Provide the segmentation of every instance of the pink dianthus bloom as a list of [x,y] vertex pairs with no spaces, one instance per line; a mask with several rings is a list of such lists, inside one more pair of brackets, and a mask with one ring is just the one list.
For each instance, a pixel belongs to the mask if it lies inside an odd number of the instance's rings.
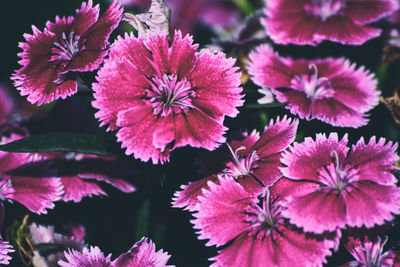
[[262,21],[268,34],[274,42],[281,44],[315,45],[325,40],[339,42],[343,44],[360,45],[370,39],[380,35],[381,30],[367,25],[385,16],[389,15],[398,9],[399,5],[398,1],[394,0],[368,0],[364,1],[356,0],[274,0],[272,1],[266,1],[265,17]]
[[355,260],[342,265],[339,267],[367,267],[371,266],[384,267],[400,266],[400,262],[396,258],[396,254],[393,250],[388,250],[384,252],[384,247],[388,239],[384,239],[383,241],[379,238],[375,241],[369,240],[366,236],[364,241],[357,239],[359,238],[348,237],[345,243],[346,248],[355,259]]
[[57,263],[62,267],[79,267],[83,266],[88,267],[96,267],[100,266],[109,267],[125,267],[129,266],[142,267],[152,266],[163,267],[167,267],[172,265],[166,265],[170,257],[167,252],[163,252],[162,249],[156,252],[154,243],[146,238],[142,238],[141,240],[135,243],[129,251],[121,255],[113,261],[111,261],[111,253],[106,258],[98,247],[90,247],[90,250],[85,247],[81,253],[75,250],[69,250],[65,252],[66,261],[61,260]]
[[[294,140],[298,124],[298,120],[291,120],[290,118],[284,117],[283,119],[271,120],[261,136],[256,130],[249,134],[243,133],[243,140],[233,140],[228,144],[231,154],[232,159],[221,163],[225,164],[226,168],[220,172],[210,176],[181,187],[184,190],[176,192],[173,201],[173,206],[186,209],[193,211],[198,200],[198,196],[202,195],[202,191],[208,189],[207,182],[211,181],[218,184],[218,176],[223,174],[238,181],[249,194],[253,196],[263,193],[265,186],[269,186],[279,179],[282,175],[279,169],[282,165],[280,161],[281,154]],[[221,156],[219,158],[214,160],[220,160]],[[230,158],[228,154],[226,158]]]
[[253,80],[257,85],[270,87],[279,102],[288,103],[285,107],[293,113],[308,120],[316,118],[332,125],[344,127],[359,127],[368,123],[365,113],[378,104],[379,91],[376,90],[377,82],[373,75],[361,67],[356,69],[355,65],[343,58],[336,59],[332,58],[309,60],[284,58],[280,57],[267,45],[262,45],[250,54],[249,72]]
[[400,159],[395,152],[398,144],[386,143],[383,137],[377,143],[375,137],[371,138],[367,145],[362,137],[352,148],[350,154],[347,145],[347,134],[339,141],[337,133],[331,133],[328,138],[323,134],[317,134],[315,142],[310,136],[301,143],[296,143],[283,153],[281,161],[286,167],[281,168],[284,177],[289,179],[281,178],[275,185],[280,194],[287,197],[286,209],[281,213],[295,225],[303,228],[305,232],[321,233],[349,227],[363,227],[371,228],[377,225],[381,225],[394,219],[394,214],[400,214],[400,188],[396,187],[397,180],[391,171],[397,169],[394,164]]
[[250,196],[242,186],[233,180],[221,177],[218,184],[208,181],[208,189],[203,191],[203,196],[199,196],[199,202],[196,208],[198,212],[194,214],[195,219],[192,221],[194,228],[199,229],[199,239],[209,239],[207,246],[215,245],[222,246],[233,240],[232,244],[220,251],[218,255],[210,259],[217,261],[210,266],[219,266],[240,267],[244,266],[253,267],[272,266],[276,267],[307,266],[322,266],[322,263],[326,262],[325,257],[331,254],[330,249],[336,249],[339,243],[336,236],[321,236],[307,235],[300,230],[294,227],[282,215],[282,211],[286,208],[282,205],[279,195],[275,195],[271,187],[271,197],[268,190],[261,208],[258,204],[258,198]]
[[169,46],[167,34],[161,34],[150,36],[145,40],[126,34],[125,38],[119,37],[110,50],[110,54],[103,67],[99,70],[97,78],[98,82],[93,84],[94,95],[95,99],[91,104],[99,110],[95,115],[101,122],[101,126],[109,124],[108,130],[118,130],[117,137],[123,148],[127,147],[126,154],[145,161],[152,159],[154,164],[159,162],[163,163],[169,160],[170,151],[176,148],[188,145],[213,150],[225,141],[224,133],[228,129],[222,125],[225,116],[235,117],[238,113],[237,107],[243,104],[240,83],[241,72],[237,72],[238,68],[233,66],[236,61],[232,58],[226,58],[224,53],[213,53],[208,50],[200,52],[196,52],[198,45],[193,45],[191,36],[182,37],[181,32],[176,31]]
[[26,43],[20,43],[19,46],[23,51],[18,54],[21,58],[19,62],[22,66],[20,69],[16,70],[12,77],[15,85],[22,95],[28,95],[27,100],[33,104],[41,105],[52,101],[58,98],[65,98],[77,92],[77,83],[71,72],[82,72],[93,71],[99,67],[107,53],[108,40],[109,34],[119,25],[123,10],[115,0],[105,13],[98,20],[99,12],[99,5],[93,7],[92,0],[82,3],[82,4],[81,8],[76,10],[76,16],[62,17],[57,16],[54,23],[48,21],[43,32],[42,32],[32,25],[33,35],[25,34]]

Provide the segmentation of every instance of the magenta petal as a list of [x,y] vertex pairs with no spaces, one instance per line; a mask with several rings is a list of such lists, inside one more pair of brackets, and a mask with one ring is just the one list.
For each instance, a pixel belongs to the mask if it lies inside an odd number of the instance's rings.
[[80,9],[76,9],[76,14],[71,26],[73,27],[70,29],[76,33],[82,34],[84,33],[97,21],[99,13],[99,5],[93,6],[92,0],[88,0],[88,2],[83,2]]
[[377,183],[390,185],[395,184],[397,180],[391,171],[395,169],[394,164],[399,161],[399,157],[396,153],[397,147],[397,143],[392,145],[392,141],[385,144],[386,139],[382,138],[376,142],[376,138],[374,135],[370,140],[368,144],[365,143],[364,138],[360,139],[357,144],[352,146],[351,152],[349,156],[346,160],[346,163],[354,167],[356,167],[359,173],[360,180],[369,180]]
[[281,266],[283,267],[298,266],[300,262],[304,266],[322,266],[322,263],[326,263],[325,257],[331,255],[330,249],[334,247],[338,241],[308,236],[296,229],[290,227],[282,229],[282,235],[275,239],[270,236],[263,238],[256,238],[243,234],[234,240],[233,244],[226,248],[218,252],[218,255],[210,259],[217,261],[210,266],[219,266],[223,267],[227,266],[232,267],[250,266],[254,267],[273,266]]
[[63,187],[60,179],[56,178],[40,178],[18,177],[12,177],[11,181],[14,192],[9,198],[19,202],[31,211],[39,214],[42,213],[47,213],[46,208],[52,209],[54,206],[53,202],[60,199],[63,192]]
[[339,157],[339,161],[342,163],[349,149],[347,147],[347,134],[339,141],[337,133],[331,133],[327,139],[326,134],[317,134],[316,141],[309,137],[305,138],[304,142],[300,143],[295,143],[290,148],[290,152],[287,151],[283,153],[281,162],[287,166],[281,169],[282,172],[285,177],[296,180],[303,180],[301,179],[319,181],[319,175],[318,171],[324,166],[332,162],[331,152],[335,150]]
[[344,195],[346,204],[348,225],[352,227],[357,227],[366,226],[367,228],[371,228],[375,225],[381,225],[385,223],[385,221],[391,221],[394,219],[394,215],[400,214],[400,188],[393,186],[386,186],[367,181],[354,182],[354,189],[347,194]]
[[293,75],[292,71],[279,57],[273,50],[269,45],[260,45],[255,50],[251,52],[249,56],[250,60],[248,67],[249,74],[252,76],[252,80],[259,86],[276,88],[277,87],[285,87],[289,86]]
[[209,189],[207,184],[209,180],[210,181],[216,184],[219,184],[218,175],[213,175],[208,177],[207,177],[197,181],[192,182],[187,185],[181,185],[181,191],[176,191],[173,199],[172,206],[176,208],[184,208],[184,210],[195,211],[196,204],[199,202],[198,197],[203,195],[203,189],[205,190]]
[[192,215],[196,218],[192,221],[195,229],[199,229],[199,239],[210,239],[206,245],[208,246],[215,245],[219,246],[223,245],[237,236],[242,232],[248,230],[249,226],[245,221],[246,217],[244,212],[247,206],[254,204],[257,200],[249,197],[248,193],[240,185],[230,178],[219,178],[220,185],[208,181],[209,190],[203,190],[203,195],[198,198],[199,202],[195,208],[198,211]]
[[348,17],[353,21],[358,24],[365,24],[370,23],[380,18],[388,15],[399,8],[399,2],[395,0],[371,0],[363,1],[351,0],[346,2],[346,7],[345,12]]
[[12,246],[8,242],[0,240],[0,264],[8,264],[12,257],[7,254],[15,251]]
[[238,67],[234,67],[235,59],[231,58],[226,58],[224,53],[218,52],[220,53],[215,54],[208,50],[201,52],[195,67],[192,72],[188,75],[188,79],[195,81],[194,86],[196,86],[196,96],[192,102],[196,107],[218,120],[223,120],[223,116],[235,117],[239,112],[235,107],[242,106],[244,102],[242,93],[242,88],[240,86],[241,80],[240,82],[241,73],[237,71]]
[[195,55],[198,46],[197,44],[193,45],[193,40],[191,36],[187,34],[183,39],[181,31],[175,31],[174,38],[172,45],[169,52],[169,69],[170,73],[179,75],[177,77],[184,77],[190,72],[191,72],[197,61],[197,57]]
[[85,48],[89,50],[95,50],[100,51],[106,48],[108,44],[108,39],[112,31],[118,26],[122,16],[123,10],[120,3],[114,0],[110,5],[108,9],[102,15],[93,25],[93,26],[88,29],[86,35],[87,41],[85,44]]
[[163,73],[167,73],[169,70],[169,66],[168,62],[169,58],[169,52],[168,37],[166,34],[161,35],[154,36],[150,35],[147,41],[145,41],[145,46],[146,46],[148,50],[152,52],[152,60],[154,68],[155,68],[154,71],[159,74]]
[[110,258],[111,258],[111,254],[106,257],[104,255],[98,247],[90,247],[90,251],[85,247],[82,252],[77,251],[73,249],[68,249],[68,251],[64,251],[64,254],[67,261],[59,260],[58,263],[61,267],[83,267],[81,266],[90,267],[97,267],[102,266],[107,267],[111,267],[111,263]]
[[63,202],[64,201],[70,201],[79,202],[81,201],[83,197],[91,197],[95,195],[106,195],[106,193],[95,183],[84,181],[81,179],[77,177],[62,177],[61,181],[64,187],[64,193],[62,197]]
[[129,251],[121,255],[113,262],[112,266],[115,267],[129,267],[127,266],[144,267],[152,266],[161,267],[167,267],[172,265],[166,265],[170,257],[167,252],[163,252],[162,249],[156,252],[155,248],[155,244],[150,240],[143,237],[140,241],[136,242]]
[[102,181],[107,183],[120,190],[125,193],[130,193],[135,191],[136,189],[133,185],[126,181],[122,179],[115,178],[109,177],[105,175],[94,173],[80,173],[79,176],[81,178],[90,180],[93,179],[97,181]]
[[209,150],[213,150],[219,146],[219,144],[225,142],[225,138],[223,135],[227,129],[219,122],[200,110],[193,110],[193,111],[184,115],[177,116],[175,119],[175,147],[185,146],[183,145],[189,144],[193,147],[202,147]]
[[[293,197],[287,205],[287,209],[282,211],[283,216],[289,218],[290,222],[299,227],[303,228],[305,232],[312,232],[317,234],[321,234],[326,231],[333,232],[338,228],[343,228],[346,224],[346,203],[344,198],[341,194],[330,189],[322,189],[303,196]],[[300,189],[303,184],[299,184]],[[305,185],[308,182],[304,182]]]
[[298,120],[293,120],[285,116],[281,120],[278,116],[277,121],[271,120],[269,124],[265,129],[259,140],[255,144],[253,147],[257,152],[260,158],[264,158],[265,157],[282,151],[288,147],[294,140],[296,133],[298,124]]

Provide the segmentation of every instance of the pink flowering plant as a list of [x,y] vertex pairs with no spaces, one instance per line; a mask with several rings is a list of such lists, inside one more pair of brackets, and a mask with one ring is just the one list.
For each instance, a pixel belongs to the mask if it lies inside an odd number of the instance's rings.
[[0,264],[12,266],[110,267],[219,266],[239,267],[348,266],[400,266],[400,198],[398,141],[400,137],[399,1],[388,0],[113,0],[33,1],[4,1],[1,10],[3,52],[0,76]]

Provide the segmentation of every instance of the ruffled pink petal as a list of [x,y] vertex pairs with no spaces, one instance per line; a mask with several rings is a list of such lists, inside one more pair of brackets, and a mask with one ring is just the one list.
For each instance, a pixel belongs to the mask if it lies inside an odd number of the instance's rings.
[[142,267],[154,266],[161,267],[167,267],[172,265],[166,265],[170,257],[167,252],[163,252],[162,249],[156,252],[155,244],[147,238],[143,237],[140,241],[136,242],[131,249],[130,249],[125,253],[120,255],[112,264],[113,267],[125,267],[129,266]]
[[210,181],[216,184],[219,184],[218,175],[214,175],[207,177],[197,181],[192,182],[186,185],[181,186],[182,191],[176,191],[172,200],[172,206],[176,208],[184,208],[184,210],[195,211],[196,204],[199,202],[198,197],[203,195],[203,189],[205,190],[209,189],[207,184],[209,180]]
[[194,109],[189,112],[185,114],[182,113],[175,117],[175,143],[174,147],[179,147],[184,146],[188,144],[193,147],[201,147],[209,150],[213,150],[218,147],[220,143],[224,143],[226,139],[223,135],[227,129],[220,121],[218,121],[202,111],[203,110]]
[[358,127],[368,124],[367,115],[354,109],[351,107],[345,105],[336,99],[322,99],[320,100],[316,100],[311,104],[311,108],[310,112],[312,117],[319,119],[334,126],[359,128]]
[[244,147],[247,149],[238,151],[240,155],[241,153],[246,154],[250,153],[249,149],[253,147],[255,143],[259,140],[260,136],[260,134],[257,130],[254,130],[250,133],[246,132],[241,133],[241,139],[239,139],[233,138],[229,143],[229,144],[232,148],[233,151],[240,147]]
[[281,59],[273,50],[270,46],[265,44],[259,46],[253,51],[249,54],[250,61],[248,67],[248,71],[251,76],[253,81],[259,86],[276,88],[277,87],[286,87],[290,85],[290,82],[294,74],[292,71]]
[[93,107],[100,109],[95,115],[95,117],[101,120],[100,126],[110,124],[108,130],[116,130],[116,120],[118,112],[122,110],[126,110],[134,106],[144,103],[140,98],[140,97],[145,95],[144,87],[149,86],[148,81],[136,68],[129,60],[115,61],[110,61],[104,67],[99,70],[97,80],[98,78],[99,83],[93,83],[94,97],[95,95],[96,100],[92,102]]
[[[321,234],[326,231],[333,232],[337,230],[337,228],[344,228],[347,222],[346,206],[346,202],[342,194],[332,189],[323,189],[318,190],[302,196],[292,197],[287,205],[287,209],[282,211],[282,215],[290,220],[291,223],[299,227],[303,228],[305,232],[312,232],[317,234]],[[303,183],[298,184],[300,191],[306,191],[302,189]],[[306,190],[310,189],[306,184]]]
[[[280,161],[281,156],[279,152],[278,154],[271,155],[263,158],[257,162],[258,166],[253,172],[256,177],[267,187],[273,184],[276,180],[282,176],[282,175],[279,169],[282,165]],[[253,183],[257,182],[250,176],[248,176],[240,182],[243,187],[249,192],[255,192],[259,190],[265,189],[257,183],[257,185]],[[248,185],[244,184],[249,182],[255,185],[257,189],[254,191],[249,189]]]
[[274,239],[270,236],[263,238],[255,238],[246,234],[241,235],[228,247],[218,252],[218,255],[210,259],[217,261],[210,266],[216,267],[219,266],[223,267],[228,266],[233,267],[250,266],[254,267],[273,266],[281,266],[283,267],[298,266],[300,262],[302,266],[322,266],[323,263],[326,263],[326,257],[332,254],[330,250],[339,244],[338,240],[326,239],[319,237],[307,236],[297,229],[290,227],[282,228],[282,235]]
[[[86,41],[84,50],[78,53],[71,61],[69,65],[69,69],[75,71],[91,71],[98,68],[102,62],[104,57],[107,53],[106,48],[109,43],[108,39],[111,33],[118,25],[121,19],[123,10],[120,5],[117,1],[113,1],[113,2],[102,16],[97,21],[97,16],[94,24],[89,28],[85,34]],[[78,21],[78,17],[75,17],[74,23]],[[88,5],[91,5],[91,1],[89,1]],[[83,27],[80,23],[79,26]],[[97,8],[98,6],[94,7]],[[98,9],[97,12],[98,15]]]
[[347,0],[346,3],[346,7],[344,13],[354,22],[358,24],[365,24],[370,23],[388,15],[395,11],[399,8],[399,2],[395,0],[369,0],[365,1],[351,0]]
[[258,156],[261,158],[280,152],[287,148],[294,140],[296,133],[298,124],[298,120],[293,120],[285,116],[281,119],[278,117],[275,122],[272,119],[269,124],[265,129],[259,140],[255,144],[253,147],[257,152]]
[[392,221],[395,215],[400,214],[400,188],[396,187],[393,185],[389,186],[381,185],[367,181],[354,182],[354,189],[344,196],[346,204],[347,220],[347,224],[352,227],[360,227],[364,226],[371,229],[375,225],[381,225],[385,223],[385,221]]
[[64,251],[64,256],[65,254],[66,261],[62,260],[59,260],[58,263],[61,267],[83,267],[81,266],[90,267],[100,267],[98,266],[110,267],[112,266],[110,260],[111,254],[106,257],[104,255],[98,247],[90,247],[90,251],[85,247],[82,252],[77,251],[73,249],[68,249],[68,251]]
[[14,76],[15,83],[14,84],[20,92],[22,96],[28,95],[27,99],[30,103],[40,105],[52,102],[54,100],[60,98],[65,99],[65,98],[74,94],[77,92],[77,82],[74,80],[65,80],[59,84],[55,82],[60,78],[59,74],[64,71],[50,64],[47,68],[38,70],[37,72],[31,73],[24,75],[18,77]]
[[299,115],[299,117],[309,120],[312,114],[312,101],[308,98],[306,96],[303,92],[291,89],[292,88],[284,88],[272,88],[272,91],[275,95],[277,100],[282,103],[288,103],[285,108],[289,109],[292,114]]
[[61,182],[59,178],[41,178],[19,177],[11,177],[11,185],[14,192],[11,195],[7,196],[9,198],[19,202],[31,211],[35,213],[41,214],[42,213],[47,214],[46,208],[52,209],[55,205],[52,203],[60,199],[63,192],[63,187]]
[[197,57],[195,54],[198,47],[198,44],[193,45],[193,39],[190,35],[186,35],[183,39],[181,31],[175,31],[171,47],[169,53],[168,66],[171,74],[177,74],[179,78],[186,77],[189,72],[194,68],[197,61]]
[[100,186],[95,183],[83,180],[78,177],[62,177],[61,179],[64,189],[64,193],[62,197],[62,200],[67,202],[68,201],[80,202],[83,197],[90,197],[100,195],[107,195],[100,187]]
[[397,143],[393,144],[389,142],[385,144],[386,140],[384,138],[380,138],[377,143],[375,135],[370,140],[368,144],[366,144],[363,137],[358,141],[356,145],[353,145],[350,154],[345,163],[350,165],[358,171],[359,180],[367,180],[381,184],[390,185],[396,184],[397,180],[391,171],[395,169],[394,164],[399,161],[399,157],[396,153],[397,147]]
[[163,163],[168,160],[170,151],[166,150],[167,155],[163,155],[160,150],[153,146],[153,138],[152,133],[161,128],[158,127],[161,122],[157,118],[153,113],[150,105],[143,105],[141,106],[134,106],[127,110],[119,112],[117,123],[118,127],[122,127],[117,134],[118,141],[122,143],[122,148],[127,148],[125,153],[128,155],[133,154],[134,157],[146,162],[151,158],[154,164],[159,162]]
[[168,38],[167,34],[164,34],[160,35],[150,35],[145,43],[146,48],[152,53],[152,57],[151,61],[154,68],[155,73],[159,74],[163,74],[168,72],[169,70],[169,49]]
[[15,251],[12,246],[8,242],[0,240],[0,264],[9,264],[9,261],[13,258],[7,254]]
[[234,67],[235,59],[231,58],[226,58],[224,53],[219,52],[215,54],[208,50],[200,53],[195,67],[192,72],[188,75],[188,79],[194,83],[192,85],[196,87],[195,96],[192,101],[193,105],[194,105],[205,113],[218,120],[222,121],[224,116],[235,117],[239,112],[235,107],[242,106],[244,102],[242,93],[241,83],[240,79],[241,75],[237,67]]
[[198,211],[192,215],[196,218],[191,221],[194,225],[194,229],[198,229],[199,239],[209,239],[207,246],[215,245],[219,246],[223,245],[237,236],[241,233],[249,229],[249,225],[245,221],[246,217],[245,213],[246,207],[255,203],[257,199],[251,198],[247,192],[237,183],[233,179],[227,178],[219,178],[219,185],[208,181],[209,190],[203,190],[203,196],[198,197],[199,202],[195,208]]
[[125,193],[130,193],[135,191],[136,189],[133,185],[126,181],[125,180],[112,177],[110,177],[106,175],[95,173],[80,173],[79,176],[80,178],[89,180],[93,179],[97,181],[101,181],[106,183],[109,184]]
[[319,171],[322,167],[327,165],[332,162],[331,152],[334,151],[338,154],[339,162],[343,162],[349,149],[347,147],[348,140],[346,135],[339,141],[337,133],[331,133],[327,138],[325,134],[317,134],[315,142],[311,137],[306,137],[303,143],[294,143],[293,146],[289,147],[289,151],[283,152],[281,162],[288,167],[281,168],[283,176],[295,180],[310,180],[319,181]]
[[357,24],[347,17],[343,16],[335,16],[327,19],[326,23],[321,23],[318,27],[317,31],[314,35],[314,40],[319,43],[324,40],[328,40],[350,45],[361,45],[370,39],[377,37],[381,34],[381,30],[376,28],[371,27]]

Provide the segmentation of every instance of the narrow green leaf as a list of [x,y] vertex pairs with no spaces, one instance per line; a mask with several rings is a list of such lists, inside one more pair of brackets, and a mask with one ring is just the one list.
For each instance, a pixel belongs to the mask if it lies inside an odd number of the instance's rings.
[[72,152],[98,155],[105,156],[114,156],[119,154],[104,137],[81,133],[49,133],[29,137],[12,142],[4,145],[0,145],[0,150],[10,152]]
[[137,225],[135,235],[135,240],[139,240],[141,237],[150,235],[149,234],[149,226],[150,206],[150,200],[146,199],[143,203],[138,212],[137,223]]

